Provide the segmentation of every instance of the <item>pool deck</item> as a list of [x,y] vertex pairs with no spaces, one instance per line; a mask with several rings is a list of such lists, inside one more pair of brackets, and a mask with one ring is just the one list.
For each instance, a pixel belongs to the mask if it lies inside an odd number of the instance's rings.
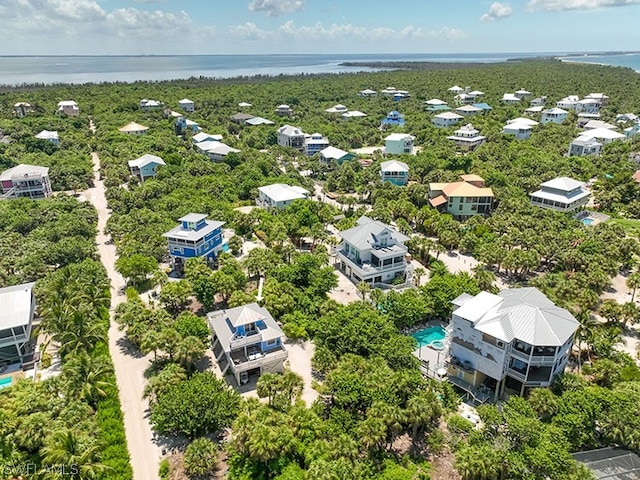
[[438,375],[438,371],[446,368],[448,357],[449,333],[447,330],[447,324],[439,320],[433,320],[402,332],[407,335],[435,326],[445,329],[446,336],[442,341],[444,344],[444,349],[440,350],[436,350],[427,345],[419,346],[412,354],[419,359],[421,363],[421,371],[431,378],[442,380],[447,377]]

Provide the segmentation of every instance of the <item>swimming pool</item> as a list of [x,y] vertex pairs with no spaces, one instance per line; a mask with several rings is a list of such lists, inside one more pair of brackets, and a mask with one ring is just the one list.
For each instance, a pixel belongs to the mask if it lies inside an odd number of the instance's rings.
[[438,342],[442,343],[446,336],[444,328],[440,326],[432,326],[416,332],[410,335],[415,339],[416,339],[420,347],[430,345],[434,342]]
[[585,218],[580,221],[585,225],[592,225],[594,223],[594,219],[589,217]]
[[0,378],[0,390],[1,390],[10,386],[11,386],[12,382],[12,377],[10,376],[4,378]]

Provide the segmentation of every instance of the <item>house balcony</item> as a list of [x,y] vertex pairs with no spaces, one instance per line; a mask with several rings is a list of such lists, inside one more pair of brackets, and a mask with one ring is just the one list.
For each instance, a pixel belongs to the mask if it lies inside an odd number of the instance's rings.
[[230,352],[231,362],[231,368],[236,372],[241,372],[250,370],[286,360],[288,357],[288,352],[282,344],[279,348],[265,352],[257,351],[245,354],[244,349]]
[[[11,335],[12,334],[8,336],[4,336],[0,337],[0,348],[11,346],[16,346],[23,345],[28,342],[29,339],[26,334]],[[7,331],[2,331],[5,332]]]
[[262,342],[262,333],[259,331],[251,331],[242,336],[238,336],[234,335],[229,341],[230,345],[230,350],[235,351],[233,350],[239,349],[246,346],[256,344]]
[[[388,271],[402,269],[406,268],[407,264],[406,260],[404,258],[406,251],[398,250],[397,254],[403,256],[402,262],[392,262],[387,265],[380,265],[376,266],[369,262],[359,261],[353,256],[352,256],[339,246],[336,251],[340,259],[351,266],[356,268],[366,274],[369,273],[383,272]],[[396,246],[388,248],[398,248]]]

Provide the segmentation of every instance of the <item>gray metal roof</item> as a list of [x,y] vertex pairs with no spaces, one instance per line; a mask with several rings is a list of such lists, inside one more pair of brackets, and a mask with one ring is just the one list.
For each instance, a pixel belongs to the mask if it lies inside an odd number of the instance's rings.
[[141,168],[151,163],[154,163],[158,165],[166,165],[162,158],[158,156],[150,154],[146,154],[136,159],[128,161],[128,165],[131,167],[136,167]]
[[218,338],[225,352],[230,351],[230,341],[234,334],[230,325],[236,326],[247,325],[262,320],[266,323],[266,329],[260,330],[262,342],[284,337],[284,334],[267,309],[258,305],[257,302],[245,305],[225,310],[220,310],[208,313],[207,317],[212,328],[215,334]]
[[[194,230],[184,229],[181,224],[175,227],[169,231],[163,234],[163,237],[184,239],[185,240],[196,241],[202,238],[209,233],[225,224],[225,222],[208,220],[204,220],[206,225],[198,230]],[[208,216],[204,214],[191,213],[180,218],[179,221],[183,221],[196,223]]]
[[21,164],[4,171],[0,175],[0,181],[6,180],[10,180],[17,177],[21,177],[33,175],[37,175],[48,176],[49,168],[47,167],[37,166],[25,164]]
[[559,346],[564,344],[574,333],[578,327],[579,323],[568,310],[557,306],[547,298],[544,294],[534,287],[505,290],[496,295],[486,292],[482,292],[474,297],[465,300],[459,297],[455,300],[461,300],[462,306],[455,310],[455,314],[472,322],[476,330],[483,332],[510,343],[514,338],[535,346]]
[[22,284],[3,288],[0,288],[0,330],[29,325],[31,323],[33,315],[32,306],[32,292],[35,282]]
[[357,226],[340,232],[341,238],[353,245],[361,251],[373,248],[374,244],[378,244],[378,239],[384,231],[388,231],[397,242],[403,245],[409,238],[395,230],[390,226],[376,220],[373,220],[365,216],[361,216],[357,222]]

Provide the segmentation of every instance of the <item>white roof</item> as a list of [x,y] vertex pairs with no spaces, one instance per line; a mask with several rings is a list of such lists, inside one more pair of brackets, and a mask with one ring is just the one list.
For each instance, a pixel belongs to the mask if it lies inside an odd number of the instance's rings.
[[580,135],[581,137],[601,139],[606,139],[610,140],[621,139],[625,138],[625,135],[614,131],[607,128],[596,128],[594,129],[586,130]]
[[379,169],[383,172],[408,172],[409,168],[406,163],[395,160],[386,161],[381,163],[381,168]]
[[528,95],[532,93],[524,89],[520,89],[515,92],[517,94],[519,94]]
[[448,103],[444,101],[436,98],[433,99],[429,100],[428,100],[424,102],[425,104],[432,105],[445,105]]
[[453,112],[444,112],[434,116],[434,118],[447,119],[463,119],[464,117],[460,115]]
[[602,146],[602,143],[601,143],[594,138],[589,137],[585,136],[579,136],[571,142],[571,145],[592,146]]
[[15,104],[14,103],[14,107],[20,107],[22,106],[27,107],[31,107],[31,104],[30,104],[26,102],[19,102]]
[[[241,151],[225,144],[220,142],[211,142],[212,145],[208,146],[205,148],[201,148],[204,152],[209,153],[225,156],[230,153],[238,153]],[[207,141],[202,143],[208,143]],[[203,144],[199,144],[199,146]]]
[[469,92],[468,95],[473,96],[480,96],[484,95],[484,92],[477,90],[476,90]]
[[178,101],[179,104],[193,104],[194,102],[189,99],[186,98]]
[[463,91],[463,89],[457,85],[453,85],[455,86],[449,88],[448,91],[453,92],[459,92]]
[[119,129],[119,131],[124,133],[131,132],[145,131],[149,129],[149,127],[144,126],[135,122],[130,122],[130,123]]
[[560,108],[554,107],[552,108],[543,110],[542,113],[545,114],[567,114],[569,113],[565,110]]
[[510,120],[507,121],[507,124],[526,124],[530,126],[534,126],[539,125],[539,122],[523,117],[518,117],[518,118]]
[[61,101],[58,103],[58,107],[71,106],[75,106],[79,105],[75,102],[76,101],[70,100],[66,101]]
[[339,232],[340,237],[361,251],[367,250],[373,248],[379,243],[379,239],[383,233],[388,232],[397,243],[403,245],[401,249],[397,244],[388,248],[393,252],[402,253],[406,253],[406,248],[403,243],[410,239],[392,227],[377,220],[373,220],[365,216],[361,216],[357,221],[356,226],[346,230]]
[[262,117],[254,117],[250,119],[247,119],[245,122],[246,124],[255,126],[258,125],[273,125],[274,123],[273,121],[266,119]]
[[29,325],[32,320],[32,292],[35,282],[22,284],[3,288],[0,288],[0,304],[2,308],[0,308],[0,330]]
[[245,102],[242,102],[238,103],[238,106],[241,107],[251,107],[252,105],[251,103]]
[[385,141],[402,141],[406,139],[414,140],[416,138],[411,135],[406,133],[392,133],[385,137]]
[[303,136],[305,135],[301,129],[300,128],[289,125],[284,125],[278,129],[278,133],[281,134],[289,136]]
[[583,186],[585,184],[577,180],[572,179],[568,177],[558,177],[548,181],[541,184],[541,187],[545,187],[565,191],[570,191]]
[[193,142],[198,143],[204,142],[207,141],[221,141],[223,138],[223,136],[218,134],[210,134],[203,132],[202,132],[195,134],[192,138]]
[[338,104],[325,110],[325,112],[330,113],[334,113],[345,112],[347,111],[347,107],[341,104]]
[[463,105],[465,106],[458,107],[455,109],[456,111],[469,112],[478,112],[483,111],[483,109],[476,107],[472,105]]
[[260,336],[261,341],[266,342],[278,338],[285,337],[277,323],[266,309],[260,306],[256,303],[249,304],[225,310],[214,311],[207,314],[208,321],[222,347],[225,352],[231,351],[231,341],[234,336],[234,332],[231,326],[236,327],[253,323],[263,320],[264,324],[259,326]]
[[21,164],[6,170],[0,174],[0,181],[9,180],[17,177],[21,177],[33,175],[38,175],[47,176],[49,169],[48,167],[37,166],[25,164]]
[[601,128],[613,130],[615,130],[618,128],[616,126],[601,120],[590,120],[582,127],[586,130]]
[[342,114],[342,117],[345,118],[360,117],[364,117],[368,115],[360,111],[355,110],[353,111],[348,111]]
[[[211,232],[225,224],[225,222],[208,220],[204,220],[206,225],[198,230],[182,229],[182,223],[162,235],[163,237],[172,238],[177,238],[196,241],[204,237]],[[201,220],[206,219],[207,214],[190,213],[178,219],[181,223],[183,221],[196,223]]]
[[558,307],[536,288],[529,287],[505,290],[496,295],[486,292],[481,292],[474,297],[467,299],[461,299],[462,306],[455,310],[454,314],[472,322],[475,329],[499,339],[509,342],[515,339],[522,341],[534,346],[560,346],[570,339],[580,324],[567,309]]
[[505,93],[502,98],[503,101],[509,101],[518,102],[522,100],[514,94],[512,93]]
[[320,153],[324,158],[337,160],[343,157],[349,153],[333,146],[329,146],[322,150]]
[[545,106],[534,106],[526,109],[525,112],[535,113],[539,113],[543,111],[544,107]]
[[258,190],[275,202],[291,201],[298,199],[305,199],[309,195],[310,191],[298,186],[291,186],[287,184],[273,184],[257,188]]
[[288,109],[292,108],[290,106],[285,104],[282,104],[277,107],[279,109]]
[[34,138],[42,139],[46,140],[59,139],[59,136],[57,131],[52,131],[44,130],[34,136],[36,137]]
[[592,98],[585,98],[575,103],[582,104],[594,104],[601,103],[597,100]]
[[377,91],[369,89],[364,89],[366,90],[362,90],[358,93],[365,94],[376,94],[377,92]]
[[150,154],[146,154],[134,160],[129,160],[128,163],[129,167],[136,167],[141,168],[149,164],[154,163],[158,165],[166,165],[162,158],[158,156]]

